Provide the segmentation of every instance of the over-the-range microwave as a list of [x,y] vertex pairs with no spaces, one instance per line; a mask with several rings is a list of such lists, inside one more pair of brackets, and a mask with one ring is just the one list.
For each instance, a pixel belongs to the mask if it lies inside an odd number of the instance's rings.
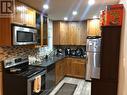
[[13,34],[12,32],[13,36],[13,45],[25,45],[36,44],[37,42],[37,29],[29,27],[16,25],[14,25],[12,26],[12,30]]

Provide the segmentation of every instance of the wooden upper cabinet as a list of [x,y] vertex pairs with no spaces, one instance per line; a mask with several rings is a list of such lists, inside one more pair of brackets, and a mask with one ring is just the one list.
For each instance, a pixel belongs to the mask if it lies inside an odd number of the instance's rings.
[[86,35],[87,31],[86,33],[87,28],[85,26],[87,25],[83,23],[85,22],[58,22],[60,21],[52,23],[54,24],[53,27],[54,28],[53,35],[53,41],[54,45],[85,45],[85,41]]
[[15,14],[12,18],[12,23],[24,25],[32,27],[36,27],[36,11],[33,9],[19,2],[16,2],[15,13]]
[[87,36],[100,36],[101,35],[100,24],[99,25],[100,21],[99,19],[94,19],[92,20],[87,20]]
[[26,14],[27,14],[27,18],[25,18],[25,22],[23,23],[27,23],[25,24],[32,27],[36,27],[36,11],[33,9],[29,7],[28,8]]
[[79,41],[80,44],[78,45],[85,45],[86,43],[87,31],[87,22],[85,21],[81,23],[80,21],[80,23],[79,33],[80,33],[79,35],[80,39],[80,43]]
[[70,22],[69,25],[69,32],[68,30],[69,34],[69,38],[68,42],[69,40],[69,45],[76,45],[77,39],[79,39],[79,36],[75,34],[77,34],[76,27],[76,23],[72,22]]
[[22,16],[23,18],[22,6],[21,8],[22,4],[18,2],[15,2],[15,14],[12,18],[12,23],[15,23],[22,24],[23,22]]
[[69,43],[69,35],[70,37],[69,33],[68,28],[68,23],[66,22],[60,22],[60,45],[68,45]]
[[70,45],[85,45],[86,34],[86,30],[87,30],[85,22],[70,22],[69,25],[69,36],[70,34],[69,39],[70,39],[69,42]]
[[54,20],[53,25],[53,45],[59,45],[60,43],[60,22],[55,22]]
[[0,18],[0,46],[11,46],[12,45],[11,40],[12,42],[11,29],[11,19],[9,18]]

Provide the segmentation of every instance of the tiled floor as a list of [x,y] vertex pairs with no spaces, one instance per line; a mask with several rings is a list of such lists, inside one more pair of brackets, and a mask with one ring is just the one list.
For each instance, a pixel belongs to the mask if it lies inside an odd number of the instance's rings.
[[65,83],[77,84],[77,86],[76,90],[75,90],[73,95],[91,95],[91,83],[90,82],[86,82],[85,80],[73,78],[67,77],[65,77],[54,89],[49,95],[55,95],[55,93],[59,90],[61,86]]

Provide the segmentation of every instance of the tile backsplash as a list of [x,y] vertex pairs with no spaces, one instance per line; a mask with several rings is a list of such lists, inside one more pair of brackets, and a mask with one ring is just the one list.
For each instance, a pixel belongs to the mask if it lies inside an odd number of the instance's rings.
[[52,50],[53,49],[51,49],[47,46],[40,48],[31,48],[33,47],[29,48],[31,47],[20,46],[17,46],[13,47],[0,47],[0,61],[10,58],[23,57],[28,57],[30,54],[30,56],[34,56],[38,55],[41,56],[45,56],[45,55],[50,53]]

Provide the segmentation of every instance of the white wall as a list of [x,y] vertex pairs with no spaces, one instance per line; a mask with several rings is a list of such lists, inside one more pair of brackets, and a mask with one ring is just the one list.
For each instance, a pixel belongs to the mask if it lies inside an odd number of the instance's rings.
[[120,59],[119,74],[119,80],[118,91],[118,95],[127,95],[127,0],[120,0],[120,3],[124,4],[125,9],[124,12],[125,12],[123,22],[122,28],[121,43],[121,48]]

